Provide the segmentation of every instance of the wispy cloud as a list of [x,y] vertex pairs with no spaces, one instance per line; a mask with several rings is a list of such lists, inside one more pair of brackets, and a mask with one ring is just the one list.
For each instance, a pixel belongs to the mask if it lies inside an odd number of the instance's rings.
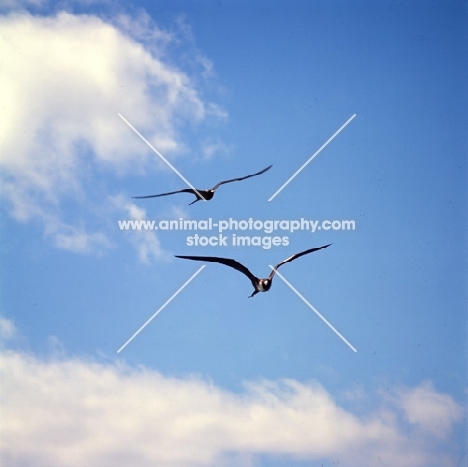
[[9,11],[16,9],[23,9],[29,7],[43,7],[47,2],[47,0],[3,0],[0,6],[0,10],[3,9]]
[[[289,379],[278,381],[263,380],[246,384],[244,392],[234,393],[196,377],[181,379],[167,377],[146,368],[131,368],[121,363],[101,364],[81,359],[63,358],[48,361],[17,352],[7,351],[2,354],[0,361],[2,388],[1,460],[11,466],[78,466],[82,465],[147,466],[256,465],[260,455],[285,456],[290,459],[335,462],[352,467],[367,465],[410,467],[454,466],[449,437],[454,425],[462,419],[463,411],[449,395],[440,393],[427,382],[415,387],[395,390],[392,402],[382,400],[380,407],[357,415],[340,406],[332,395],[317,382],[303,383]],[[442,420],[436,434],[431,427],[435,419]],[[416,407],[423,406],[425,411],[423,416]]]
[[204,159],[208,160],[219,154],[224,155],[230,154],[233,150],[233,146],[227,144],[218,138],[212,138],[207,140],[202,143],[202,154]]
[[[2,123],[0,127],[0,145],[1,193],[14,219],[25,222],[35,219],[41,222],[57,247],[77,252],[85,252],[108,248],[112,245],[102,227],[94,221],[94,231],[86,224],[94,208],[102,205],[101,201],[106,199],[104,178],[158,168],[159,163],[145,145],[128,130],[117,115],[121,111],[142,131],[151,143],[166,155],[182,153],[185,145],[179,135],[180,124],[199,122],[207,118],[222,118],[222,112],[215,104],[203,101],[192,77],[178,68],[165,56],[167,44],[177,40],[173,33],[161,31],[145,13],[134,16],[121,15],[111,20],[104,20],[92,15],[74,15],[63,12],[51,17],[33,16],[24,12],[0,16],[0,47],[2,51],[2,65],[0,69],[0,92],[2,96]],[[93,207],[79,219],[67,220],[64,214],[65,210],[84,210],[85,205]]]
[[[139,260],[144,263],[149,263],[153,259],[167,259],[168,255],[162,248],[158,236],[154,231],[148,230],[141,230],[120,232],[126,236],[137,251]],[[147,220],[146,210],[129,201],[124,197],[120,195],[111,198],[112,202],[118,211],[127,213],[125,219],[132,220]]]
[[17,336],[17,330],[13,322],[13,321],[10,320],[6,318],[0,316],[0,339],[5,340],[9,340]]
[[77,226],[68,224],[60,221],[56,216],[44,215],[45,234],[53,238],[53,242],[58,248],[68,250],[77,253],[84,253],[99,252],[105,249],[111,248],[112,244],[108,237],[103,232],[88,232],[84,225]]

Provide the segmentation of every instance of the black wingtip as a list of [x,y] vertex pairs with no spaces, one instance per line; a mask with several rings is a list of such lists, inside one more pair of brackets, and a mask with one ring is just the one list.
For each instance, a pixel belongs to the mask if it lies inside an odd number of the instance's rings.
[[259,175],[263,174],[269,170],[273,167],[273,164],[272,164],[267,167],[263,169],[259,172],[253,175],[256,176],[254,175]]

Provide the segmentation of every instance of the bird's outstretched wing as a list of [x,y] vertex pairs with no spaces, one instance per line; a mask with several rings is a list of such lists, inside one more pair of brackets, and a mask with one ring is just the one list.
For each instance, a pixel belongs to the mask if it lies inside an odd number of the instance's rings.
[[257,173],[238,178],[231,179],[222,181],[220,182],[212,188],[212,190],[216,190],[220,185],[236,181],[240,181],[256,176],[260,175],[271,169],[272,165],[271,165]]
[[275,274],[277,269],[284,264],[292,261],[300,257],[313,252],[329,247],[332,244],[330,244],[323,246],[309,249],[299,253],[293,255],[277,264],[272,271],[268,279],[272,279]]
[[171,192],[164,193],[160,194],[143,196],[133,196],[132,199],[142,199],[159,197],[166,196],[178,193],[190,193],[196,195],[196,191],[190,188],[185,188],[187,189],[183,189]]
[[248,268],[233,259],[216,257],[206,256],[189,256],[175,255],[175,257],[179,258],[192,260],[206,262],[215,262],[220,263],[233,268],[244,274],[254,283],[257,279],[248,269]]

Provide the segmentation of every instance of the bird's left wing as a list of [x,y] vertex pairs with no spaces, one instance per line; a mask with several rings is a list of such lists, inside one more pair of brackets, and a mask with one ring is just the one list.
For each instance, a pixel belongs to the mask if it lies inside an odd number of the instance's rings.
[[190,256],[174,255],[178,258],[207,262],[215,262],[223,264],[233,268],[246,275],[251,281],[255,281],[257,279],[249,270],[249,269],[240,263],[232,259],[226,258],[206,256]]
[[186,188],[186,189],[177,190],[177,191],[168,192],[160,194],[153,195],[139,196],[132,196],[132,199],[144,199],[167,196],[178,193],[188,193],[197,194],[194,190],[190,188]]

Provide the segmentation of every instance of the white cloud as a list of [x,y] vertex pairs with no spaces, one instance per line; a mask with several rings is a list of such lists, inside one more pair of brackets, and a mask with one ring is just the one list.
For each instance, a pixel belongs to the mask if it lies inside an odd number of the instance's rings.
[[447,437],[451,432],[452,422],[461,416],[458,405],[453,401],[449,395],[437,393],[430,382],[426,381],[415,389],[402,389],[398,391],[398,397],[399,405],[404,411],[406,418],[410,423],[419,425],[420,429],[428,432],[437,437]]
[[82,252],[109,247],[111,243],[100,229],[92,232],[85,226],[78,225],[76,220],[65,220],[64,206],[99,206],[105,189],[102,177],[141,172],[145,169],[160,167],[160,161],[116,114],[121,113],[156,147],[167,156],[184,152],[184,145],[178,134],[181,123],[196,123],[209,117],[222,118],[224,113],[213,103],[203,102],[191,78],[164,58],[166,45],[177,38],[156,27],[147,15],[141,14],[136,17],[121,15],[111,23],[92,15],[75,15],[62,12],[52,17],[40,17],[22,13],[0,16],[0,48],[2,52],[2,65],[0,69],[1,118],[0,131],[0,168],[2,172],[0,193],[7,200],[12,216],[21,221],[39,219],[58,247]]
[[383,405],[380,409],[358,416],[339,406],[332,395],[317,383],[304,384],[294,380],[250,382],[242,393],[233,393],[196,377],[182,379],[170,378],[145,368],[133,369],[121,363],[107,365],[76,359],[40,360],[30,355],[9,351],[0,356],[2,387],[1,460],[11,466],[80,466],[85,465],[114,466],[140,466],[256,465],[257,455],[285,456],[317,463],[322,460],[349,466],[454,466],[448,445],[434,445],[432,431],[425,429],[426,420],[416,417],[407,428],[399,422],[400,406],[406,406],[409,394],[412,406],[432,401],[425,409],[429,412],[434,411],[447,422],[439,429],[449,432],[462,415],[462,410],[451,398],[424,384],[396,397],[394,405]]

